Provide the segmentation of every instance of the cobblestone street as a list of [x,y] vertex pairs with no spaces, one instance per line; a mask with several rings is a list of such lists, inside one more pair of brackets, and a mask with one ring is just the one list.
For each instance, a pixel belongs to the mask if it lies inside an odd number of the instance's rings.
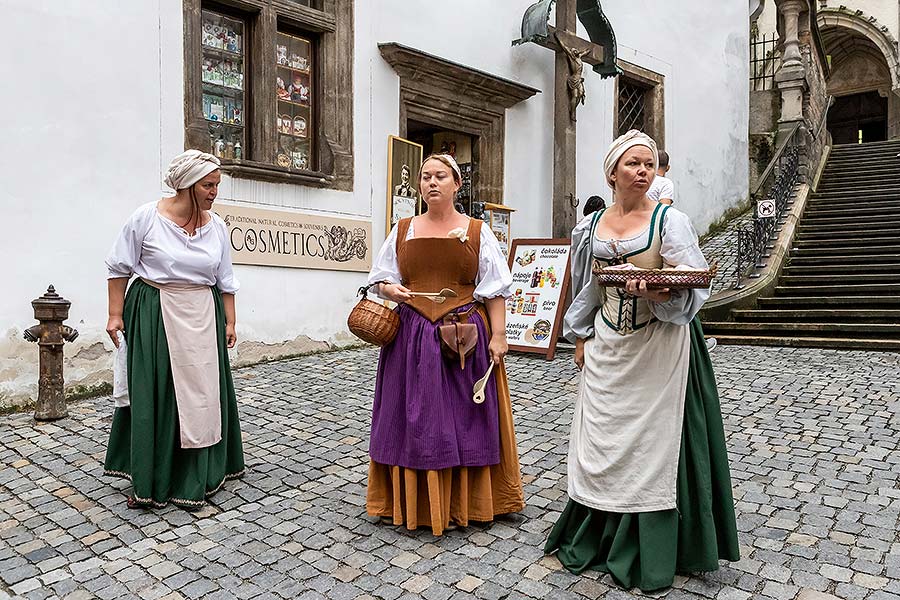
[[[36,426],[27,414],[0,417],[0,596],[83,598],[425,599],[624,598],[641,596],[619,590],[601,574],[571,575],[541,551],[546,535],[565,502],[567,437],[577,379],[570,353],[562,352],[554,362],[517,354],[507,360],[528,508],[489,525],[456,530],[436,539],[425,529],[414,531],[380,524],[365,515],[367,432],[377,354],[372,348],[304,357],[235,371],[249,471],[243,480],[228,482],[209,508],[196,514],[172,507],[152,512],[126,509],[127,482],[100,477],[113,407],[108,397],[71,405],[70,419]],[[710,574],[679,577],[665,598],[848,600],[900,599],[900,484],[900,379],[900,354],[720,346],[713,354],[723,405],[741,538],[742,559]]]

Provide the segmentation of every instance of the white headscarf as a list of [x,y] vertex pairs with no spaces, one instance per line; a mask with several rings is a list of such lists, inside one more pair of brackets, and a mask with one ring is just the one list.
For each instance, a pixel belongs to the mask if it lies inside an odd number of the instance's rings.
[[615,139],[611,144],[606,155],[604,162],[604,170],[607,182],[611,188],[615,188],[614,184],[611,177],[619,160],[629,148],[640,145],[648,147],[652,151],[655,169],[659,164],[658,149],[655,141],[649,136],[637,130],[632,129]]
[[194,149],[190,149],[175,157],[168,167],[164,181],[170,187],[174,190],[179,190],[189,188],[213,171],[220,168],[220,160],[213,155]]
[[[446,160],[450,165],[460,182],[462,179],[461,171],[457,163],[453,157],[449,154],[433,154],[428,157],[423,161],[422,166],[429,160],[439,157]],[[420,171],[421,173],[421,166]]]

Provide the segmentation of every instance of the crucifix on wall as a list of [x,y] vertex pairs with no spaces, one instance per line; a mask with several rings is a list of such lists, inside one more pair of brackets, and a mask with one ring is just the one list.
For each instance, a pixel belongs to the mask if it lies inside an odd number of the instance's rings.
[[[513,45],[530,42],[555,51],[553,196],[552,205],[552,232],[554,238],[568,238],[576,220],[578,200],[575,195],[576,171],[576,132],[577,110],[586,100],[583,72],[583,64],[588,64],[602,77],[610,77],[619,74],[615,59],[616,49],[615,36],[600,7],[598,0],[540,0],[526,10],[522,24],[522,37],[514,41]],[[579,38],[576,32],[579,19],[589,34],[590,40]],[[555,3],[556,7],[555,27],[549,25],[550,12]]]

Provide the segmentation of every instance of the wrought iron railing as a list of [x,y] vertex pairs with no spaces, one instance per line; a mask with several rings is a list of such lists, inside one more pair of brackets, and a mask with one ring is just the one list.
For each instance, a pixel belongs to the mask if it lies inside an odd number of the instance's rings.
[[[739,289],[743,287],[742,281],[745,277],[756,278],[760,276],[759,270],[766,267],[766,261],[770,256],[788,208],[793,202],[793,193],[799,178],[800,157],[804,131],[798,123],[779,147],[751,194],[754,213],[751,225],[737,228],[735,278],[733,289]],[[765,213],[760,215],[760,208]]]
[[778,40],[777,33],[759,35],[758,30],[754,28],[751,33],[750,52],[750,73],[751,91],[771,90],[774,86],[774,75],[780,60],[780,55],[777,50],[777,44]]

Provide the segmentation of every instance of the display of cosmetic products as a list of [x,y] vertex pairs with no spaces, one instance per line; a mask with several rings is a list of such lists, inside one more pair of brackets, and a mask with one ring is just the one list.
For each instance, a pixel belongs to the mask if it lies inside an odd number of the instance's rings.
[[207,120],[237,125],[243,125],[243,110],[242,101],[229,97],[223,97],[210,94],[203,94],[202,99],[204,116]]
[[221,59],[214,56],[210,56],[204,55],[201,71],[201,78],[203,82],[227,87],[240,90],[243,90],[243,63],[229,58]]
[[238,54],[243,53],[243,23],[209,11],[203,11],[203,15],[201,41],[203,46]]

